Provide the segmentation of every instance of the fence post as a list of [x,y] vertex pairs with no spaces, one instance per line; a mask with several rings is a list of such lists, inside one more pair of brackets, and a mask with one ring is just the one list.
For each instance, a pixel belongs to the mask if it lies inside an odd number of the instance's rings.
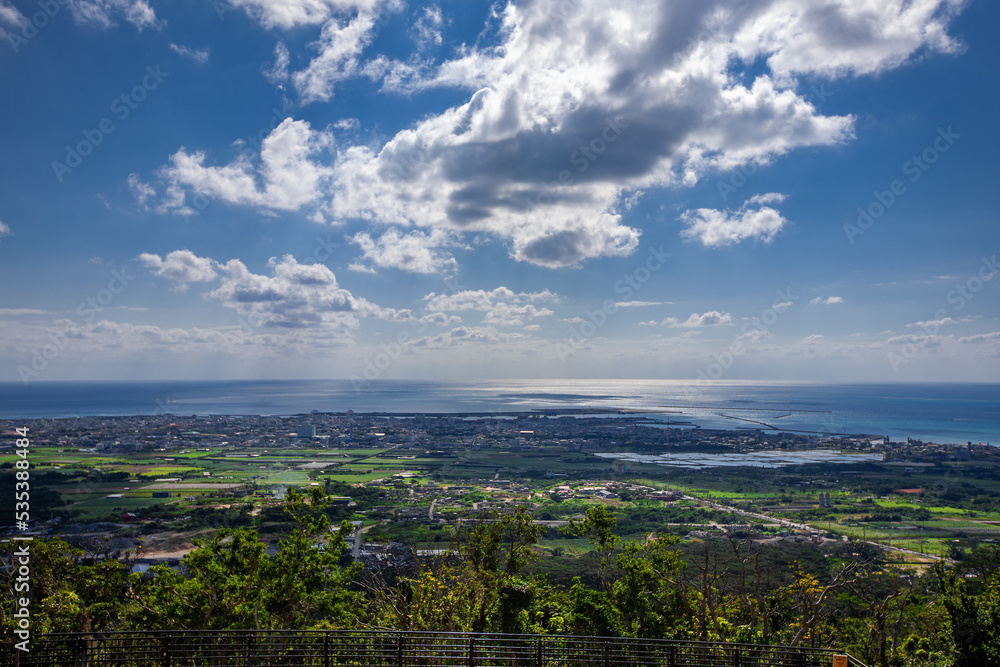
[[475,656],[474,658],[475,644],[474,646],[475,638],[470,636],[469,640],[467,661],[468,667],[475,667]]
[[543,641],[540,636],[537,641],[536,667],[542,667],[543,663]]
[[163,645],[164,667],[171,667],[171,633],[167,633],[163,635]]
[[611,664],[610,659],[610,642],[607,640],[605,640],[604,645],[604,667],[610,667]]
[[668,647],[668,667],[676,667],[676,645],[670,644]]
[[329,633],[324,631],[323,640],[323,663],[324,667],[329,667]]
[[740,647],[733,647],[733,667],[740,667]]
[[402,632],[397,635],[397,667],[404,667],[404,638]]
[[[82,635],[77,642],[77,651],[76,660],[85,664],[88,660],[89,648],[85,639]],[[19,652],[15,651],[15,655]]]

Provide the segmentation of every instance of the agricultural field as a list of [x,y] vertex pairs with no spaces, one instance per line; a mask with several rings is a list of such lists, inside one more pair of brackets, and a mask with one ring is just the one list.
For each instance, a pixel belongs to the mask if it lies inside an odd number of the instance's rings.
[[[403,542],[422,549],[440,549],[452,525],[475,512],[525,506],[536,520],[556,523],[579,519],[595,504],[603,505],[617,518],[619,534],[633,540],[651,532],[667,532],[698,540],[700,535],[738,535],[763,540],[778,539],[782,533],[810,531],[825,541],[865,541],[893,548],[898,557],[913,563],[929,563],[928,557],[952,558],[980,543],[1000,539],[1000,483],[994,467],[978,460],[909,466],[872,462],[763,468],[693,469],[629,462],[626,473],[615,469],[614,461],[568,445],[555,443],[513,447],[489,438],[463,444],[411,446],[392,444],[393,425],[378,426],[384,436],[359,438],[355,446],[326,446],[291,440],[260,446],[218,444],[221,435],[199,434],[205,445],[116,453],[40,443],[32,449],[33,472],[50,492],[39,509],[49,515],[64,514],[69,521],[119,521],[127,511],[142,519],[193,516],[185,526],[233,521],[232,504],[245,502],[256,516],[275,503],[288,487],[318,485],[351,499],[351,508],[340,509],[339,518],[374,524],[373,538]],[[550,527],[539,544],[542,554],[577,555],[591,550],[586,541],[569,538]],[[651,497],[670,491],[686,499],[667,503]],[[11,467],[17,456],[3,452],[0,467]],[[602,498],[586,490],[605,486],[614,491]],[[447,436],[435,436],[431,443],[448,441]]]

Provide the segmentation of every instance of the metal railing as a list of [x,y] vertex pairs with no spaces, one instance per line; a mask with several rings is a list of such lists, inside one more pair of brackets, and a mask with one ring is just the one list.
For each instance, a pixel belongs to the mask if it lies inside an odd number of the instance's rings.
[[[834,667],[836,651],[803,647],[576,636],[381,631],[267,631],[213,630],[51,634],[34,640],[28,652],[15,649],[12,644],[0,644],[0,664],[21,667],[271,667],[610,667],[617,666],[668,667]],[[851,656],[846,656],[849,667],[866,667]]]

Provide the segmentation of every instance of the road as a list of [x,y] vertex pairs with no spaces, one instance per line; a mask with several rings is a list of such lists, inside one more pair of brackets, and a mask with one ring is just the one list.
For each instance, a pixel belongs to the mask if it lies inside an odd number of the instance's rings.
[[[775,523],[791,529],[813,532],[830,532],[822,528],[795,522],[762,513],[753,512],[684,494],[683,499],[694,501],[717,510],[727,512],[754,519],[760,522]],[[903,548],[866,540],[860,541],[880,548],[886,551],[892,551],[927,558],[935,558],[950,563],[955,561],[935,555],[923,553]]]

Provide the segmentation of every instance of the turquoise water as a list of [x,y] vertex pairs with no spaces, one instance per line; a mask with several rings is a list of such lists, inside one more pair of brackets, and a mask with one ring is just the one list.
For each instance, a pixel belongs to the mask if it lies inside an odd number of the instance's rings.
[[464,382],[376,381],[358,387],[349,381],[321,381],[129,382],[94,382],[0,383],[0,419],[12,419],[149,414],[292,414],[319,411],[434,413],[476,412],[489,413],[569,408],[636,408],[657,411],[651,418],[705,428],[767,428],[816,433],[887,435],[896,441],[907,437],[943,443],[977,442],[1000,444],[1000,384],[966,383],[877,384],[825,384],[758,382],[722,382],[703,384],[694,381],[606,380],[551,380]]

